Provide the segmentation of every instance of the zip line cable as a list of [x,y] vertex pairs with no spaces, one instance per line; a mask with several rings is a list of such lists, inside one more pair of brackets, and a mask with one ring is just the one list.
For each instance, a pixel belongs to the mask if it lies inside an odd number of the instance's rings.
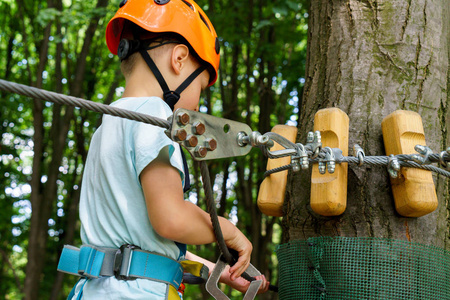
[[[167,129],[171,128],[169,121],[156,117],[145,114],[127,110],[75,97],[52,92],[37,88],[0,79],[0,90],[6,91],[59,104],[73,106],[83,108],[92,111],[153,125]],[[299,144],[295,144],[280,135],[270,132],[263,134],[286,148],[282,154],[276,155],[269,151],[265,144],[260,147],[264,155],[270,158],[277,158],[297,155]],[[419,164],[413,161],[410,155],[396,155],[401,166],[419,168],[435,172],[450,178],[450,172],[430,165]],[[389,157],[385,156],[368,156],[364,158],[364,163],[371,165],[389,165]],[[346,162],[361,165],[361,161],[356,157],[347,156],[336,160],[336,163]],[[282,167],[266,171],[265,176],[292,168],[292,165],[287,165]],[[432,162],[437,162],[441,159],[438,154],[431,154],[428,159]],[[449,161],[450,154],[444,154],[445,161]],[[310,159],[312,163],[319,161]]]
[[[430,165],[422,165],[417,163],[413,161],[399,160],[400,166],[405,167],[416,168],[434,172],[440,175],[442,175],[450,178],[450,172],[438,167]],[[375,166],[387,166],[389,163],[389,157],[383,156],[369,156],[364,158],[364,164]],[[272,174],[283,171],[292,169],[294,167],[290,164],[268,170],[264,174],[264,178]],[[340,160],[336,160],[336,163],[345,163],[354,164],[358,165],[360,163],[358,158],[349,156],[348,157],[344,157]],[[319,160],[315,159],[310,159],[311,163],[319,162]]]
[[[270,151],[268,144],[256,144],[261,150],[266,157],[274,159],[291,156],[292,160],[290,164],[282,166],[269,170],[264,173],[264,178],[271,174],[291,169],[297,172],[300,168],[307,169],[310,163],[328,164],[343,163],[356,164],[359,166],[366,164],[370,166],[387,166],[390,174],[392,169],[395,173],[402,167],[416,168],[431,171],[450,178],[450,147],[438,154],[434,153],[427,146],[416,145],[415,150],[422,155],[414,154],[402,154],[387,156],[365,156],[361,147],[357,143],[354,147],[355,156],[343,156],[341,149],[336,148],[332,149],[328,147],[321,148],[320,137],[315,141],[311,138],[305,146],[299,143],[296,144],[282,136],[272,132],[268,132],[263,135],[276,142],[285,149],[274,151]],[[430,163],[440,163],[445,169],[430,165]],[[333,154],[333,158],[327,157],[328,154]],[[310,132],[311,136],[314,133]]]
[[0,79],[0,90],[6,91],[34,98],[52,102],[59,104],[83,108],[92,111],[110,115],[144,123],[149,124],[168,129],[170,128],[170,123],[166,120],[145,114],[122,109],[107,105],[71,96],[69,96],[32,87]]
[[[450,155],[449,150],[443,151],[441,155],[435,153],[429,154],[427,158],[428,160],[427,164],[421,164],[414,161],[414,155],[399,154],[393,157],[398,160],[399,166],[403,167],[416,168],[434,172],[440,175],[450,178],[450,172],[444,169],[428,164],[429,163],[438,162],[446,164],[447,168],[449,167]],[[361,158],[350,156],[340,156],[333,161],[336,163],[347,163],[361,166],[364,164],[371,166],[390,166],[390,157],[386,156],[365,156],[361,162]],[[289,156],[295,156],[291,154],[298,151],[289,151],[292,149],[282,150],[281,149],[280,154],[276,155],[268,150],[267,147],[260,147],[263,153],[268,157],[274,159]],[[269,170],[264,173],[264,177],[267,177],[272,174],[283,171],[294,169],[296,165],[290,164],[282,166]],[[319,163],[325,159],[325,152],[322,150],[316,158],[308,158],[309,163]],[[298,144],[294,144],[293,148],[298,148]],[[312,153],[308,153],[308,157],[311,157]]]

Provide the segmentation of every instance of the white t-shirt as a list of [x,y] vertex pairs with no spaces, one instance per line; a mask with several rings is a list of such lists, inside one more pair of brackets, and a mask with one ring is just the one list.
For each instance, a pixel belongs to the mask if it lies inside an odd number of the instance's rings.
[[[171,165],[178,169],[184,185],[184,173],[180,147],[166,136],[163,128],[135,121],[104,115],[102,124],[92,137],[82,182],[80,203],[81,237],[83,244],[88,244],[104,247],[119,247],[124,244],[134,244],[145,250],[161,253],[174,259],[179,259],[182,254],[175,243],[158,235],[149,221],[145,200],[139,177],[142,170],[163,151],[168,151]],[[141,279],[130,281],[117,280],[113,277],[88,280],[83,289],[83,298],[92,299],[164,299],[167,291],[167,284]],[[142,98],[123,98],[110,105],[166,119],[173,113],[167,104],[161,99],[157,97],[144,97]],[[84,282],[81,280],[77,287],[78,291]]]

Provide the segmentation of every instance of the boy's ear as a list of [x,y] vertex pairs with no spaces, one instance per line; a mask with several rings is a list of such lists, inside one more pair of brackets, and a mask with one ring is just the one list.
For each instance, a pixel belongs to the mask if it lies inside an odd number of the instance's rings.
[[188,61],[189,55],[189,49],[186,45],[182,44],[178,44],[174,47],[173,47],[171,59],[171,64],[174,71],[176,75],[179,75],[181,71],[185,66]]

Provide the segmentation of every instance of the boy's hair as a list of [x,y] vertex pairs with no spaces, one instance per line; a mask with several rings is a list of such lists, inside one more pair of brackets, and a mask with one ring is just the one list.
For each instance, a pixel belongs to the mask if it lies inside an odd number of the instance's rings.
[[134,53],[131,55],[126,59],[121,62],[120,66],[122,74],[127,77],[128,76],[132,73],[133,70],[139,55],[138,53]]
[[[126,19],[126,23],[124,27],[124,31],[122,33],[122,37],[136,40],[140,40],[145,46],[145,48],[150,46],[154,47],[158,47],[158,43],[162,47],[166,46],[170,46],[172,44],[181,44],[185,45],[189,48],[189,52],[200,64],[204,64],[208,67],[208,71],[211,71],[209,65],[201,59],[190,45],[182,36],[175,33],[153,33],[146,31],[140,27]],[[122,73],[126,76],[130,75],[133,70],[137,60],[138,60],[139,54],[138,52],[135,52],[126,59],[122,61],[120,66]],[[158,55],[158,51],[153,51],[152,56],[154,57]]]

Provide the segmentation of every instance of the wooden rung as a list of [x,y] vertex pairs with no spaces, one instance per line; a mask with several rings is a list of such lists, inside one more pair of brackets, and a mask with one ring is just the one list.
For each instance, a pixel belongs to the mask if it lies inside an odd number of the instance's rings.
[[[269,216],[276,216],[280,217],[283,216],[282,208],[284,203],[288,172],[287,170],[280,172],[274,173],[265,178],[261,184],[259,191],[257,202],[259,208],[261,212]],[[294,143],[297,135],[297,128],[293,126],[283,125],[277,125],[273,127],[272,132],[279,134]],[[269,170],[286,165],[290,164],[290,157],[282,157],[284,158],[272,159],[268,159],[267,166],[267,170]],[[276,143],[270,150],[273,151],[284,149],[283,147]]]
[[[313,211],[323,216],[334,216],[342,214],[345,210],[347,201],[347,177],[348,163],[336,164],[335,172],[331,174],[327,172],[324,174],[320,174],[318,168],[318,164],[313,164],[311,179],[311,188],[310,205]],[[337,108],[326,108],[318,111],[315,116],[314,123],[314,130],[321,132],[322,147],[340,148],[344,156],[348,156],[349,118],[345,112]]]
[[[406,217],[419,217],[432,212],[437,208],[438,202],[434,184],[431,172],[422,169],[401,167],[398,178],[391,178],[391,183],[394,199],[396,209],[399,214]],[[386,155],[409,154],[418,154],[414,149],[415,145],[426,145],[422,120],[419,114],[411,111],[398,110],[385,117],[382,123],[382,129]]]

